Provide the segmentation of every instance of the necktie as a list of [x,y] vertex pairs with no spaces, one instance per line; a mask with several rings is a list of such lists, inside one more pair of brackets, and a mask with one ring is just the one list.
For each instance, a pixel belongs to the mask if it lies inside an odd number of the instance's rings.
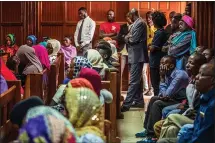
[[83,19],[79,30],[78,37],[78,42],[80,45],[81,39],[81,35],[83,27],[84,20]]

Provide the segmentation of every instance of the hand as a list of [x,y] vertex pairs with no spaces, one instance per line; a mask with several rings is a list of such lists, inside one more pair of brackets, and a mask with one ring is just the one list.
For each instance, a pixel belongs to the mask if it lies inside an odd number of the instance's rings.
[[162,52],[166,52],[164,53],[168,52],[169,46],[163,46],[162,48]]
[[164,77],[166,73],[169,73],[167,72],[171,69],[166,65],[161,64],[160,67],[160,76],[163,77]]
[[171,99],[167,96],[162,96],[164,97],[160,97],[160,100],[167,101]]
[[176,108],[179,109],[183,110],[184,108],[184,104],[181,104]]

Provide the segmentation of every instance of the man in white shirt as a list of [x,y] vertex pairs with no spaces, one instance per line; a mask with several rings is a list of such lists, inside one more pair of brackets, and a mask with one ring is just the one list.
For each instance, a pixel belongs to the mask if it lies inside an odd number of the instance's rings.
[[86,8],[82,7],[80,9],[79,7],[78,13],[81,20],[77,23],[76,30],[74,36],[74,41],[77,48],[78,54],[79,55],[83,55],[85,54],[87,50],[92,48],[92,41],[94,34],[96,25],[95,21],[94,21],[88,16]]

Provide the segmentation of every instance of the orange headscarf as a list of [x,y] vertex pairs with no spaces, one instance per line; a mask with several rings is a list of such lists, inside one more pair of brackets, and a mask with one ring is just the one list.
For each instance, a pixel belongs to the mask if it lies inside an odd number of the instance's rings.
[[85,87],[90,89],[94,91],[94,89],[92,85],[87,79],[83,78],[76,78],[71,80],[70,81],[70,82],[73,88]]

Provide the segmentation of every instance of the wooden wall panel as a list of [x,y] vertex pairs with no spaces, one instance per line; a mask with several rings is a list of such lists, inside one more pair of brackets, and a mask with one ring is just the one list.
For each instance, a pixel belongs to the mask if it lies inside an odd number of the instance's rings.
[[51,38],[57,39],[61,41],[61,40],[63,37],[63,27],[61,26],[56,26],[50,25],[52,26],[45,26],[45,25],[41,27],[41,30],[44,36],[48,36],[51,35]]
[[41,15],[42,19],[42,22],[63,22],[64,18],[64,2],[42,2],[42,11]]
[[89,9],[87,6],[87,2],[73,2],[69,1],[67,2],[66,3],[66,8],[67,12],[66,10],[67,19],[65,20],[70,21],[75,21],[77,24],[77,21],[79,21],[78,13],[78,9],[81,7],[86,7],[88,11]]
[[116,11],[115,9],[116,15],[116,21],[119,22],[124,22],[125,20],[125,16],[129,11],[128,7],[129,9],[129,2],[125,2],[121,1],[123,2],[116,2]]
[[113,9],[112,4],[114,2],[98,2],[94,1],[96,2],[91,2],[91,8],[93,9],[91,13],[91,17],[96,21],[105,21],[107,20],[106,16],[107,18],[107,12],[109,9]]

